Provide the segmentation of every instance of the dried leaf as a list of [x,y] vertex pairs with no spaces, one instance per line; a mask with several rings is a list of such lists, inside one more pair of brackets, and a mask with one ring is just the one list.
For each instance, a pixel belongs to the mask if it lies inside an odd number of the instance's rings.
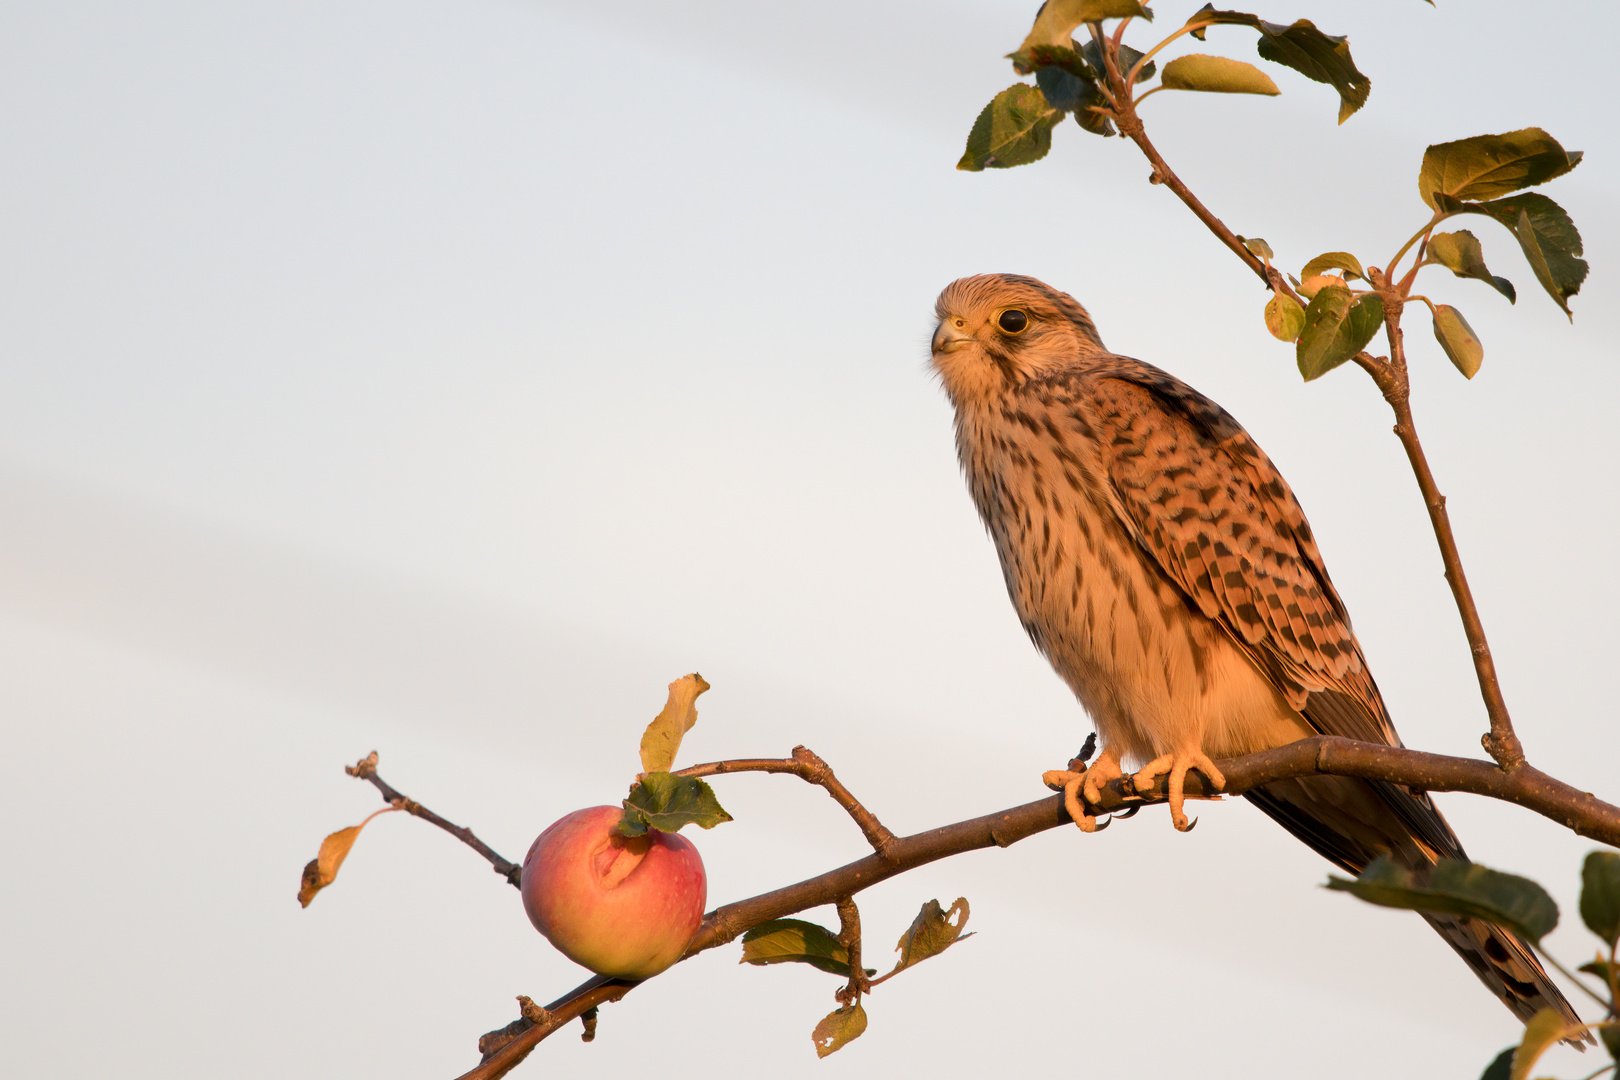
[[365,825],[381,814],[392,812],[396,807],[389,807],[372,813],[358,825],[341,829],[328,835],[323,841],[316,858],[310,861],[303,870],[298,897],[301,906],[307,908],[317,893],[334,881],[339,869],[349,853]]
[[1257,67],[1248,63],[1220,56],[1201,54],[1190,54],[1173,59],[1166,64],[1161,79],[1161,85],[1167,89],[1219,93],[1233,93],[1275,96],[1281,94],[1273,80]]
[[863,1007],[857,1001],[855,1004],[838,1008],[816,1025],[812,1035],[818,1058],[823,1058],[838,1050],[863,1034],[867,1026],[867,1017]]
[[641,739],[640,750],[643,772],[649,773],[670,771],[684,735],[697,722],[696,698],[711,687],[697,672],[682,677],[669,684],[666,704],[654,720],[648,725]]
[[969,916],[969,906],[965,898],[958,898],[947,913],[936,899],[926,902],[911,925],[899,940],[896,950],[902,954],[893,971],[897,972],[943,952],[952,945],[973,935],[962,933]]

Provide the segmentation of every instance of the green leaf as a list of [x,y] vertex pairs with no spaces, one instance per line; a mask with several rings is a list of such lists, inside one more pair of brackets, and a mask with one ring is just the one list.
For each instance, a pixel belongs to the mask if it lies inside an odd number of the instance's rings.
[[1602,1041],[1605,1048],[1610,1054],[1613,1060],[1620,1062],[1620,1024],[1611,1023],[1597,1027],[1597,1033]]
[[1516,302],[1516,291],[1507,279],[1492,275],[1484,263],[1481,245],[1470,231],[1462,230],[1456,232],[1440,233],[1432,235],[1426,248],[1427,258],[1451,270],[1457,276],[1485,281],[1512,302]]
[[[1207,4],[1188,19],[1188,23],[1247,25],[1259,31],[1258,53],[1262,58],[1294,69],[1312,80],[1332,85],[1340,95],[1339,123],[1343,122],[1364,105],[1370,92],[1370,80],[1356,68],[1345,37],[1324,34],[1309,21],[1301,19],[1287,26],[1266,22],[1251,14],[1233,11],[1217,10]],[[1191,33],[1202,41],[1204,32],[1201,28]]]
[[1262,238],[1248,238],[1237,235],[1236,239],[1252,254],[1261,259],[1270,260],[1275,258],[1274,252],[1267,241]]
[[1509,1080],[1513,1058],[1517,1047],[1508,1047],[1497,1056],[1482,1074],[1480,1080]]
[[1592,961],[1580,966],[1576,970],[1583,973],[1594,975],[1606,984],[1609,982],[1609,965],[1603,957],[1599,956]]
[[1483,348],[1478,338],[1459,311],[1447,305],[1437,305],[1434,310],[1433,330],[1437,340],[1452,363],[1467,378],[1472,379],[1479,369],[1483,358]]
[[816,1025],[812,1035],[818,1058],[823,1058],[835,1052],[864,1033],[868,1022],[864,1008],[858,1003],[838,1008]]
[[1101,77],[1102,73],[1092,68],[1075,49],[1072,41],[1067,45],[1039,45],[1031,46],[1024,55],[1031,69],[1036,70],[1050,66],[1058,67],[1083,79],[1094,81]]
[[1428,206],[1439,209],[1436,195],[1445,195],[1461,201],[1486,200],[1546,182],[1571,171],[1581,160],[1581,152],[1566,152],[1557,141],[1540,128],[1528,128],[1498,135],[1484,135],[1430,146],[1425,152],[1419,174],[1420,195]]
[[[1099,79],[1105,79],[1107,68],[1103,55],[1095,41],[1087,41],[1081,47],[1081,54],[1088,64],[1099,73]],[[1122,78],[1129,73],[1130,69],[1143,57],[1143,53],[1123,43],[1119,47],[1116,61]],[[1153,76],[1156,70],[1156,64],[1151,61],[1143,65],[1134,82],[1140,83]]]
[[1073,112],[1079,125],[1090,133],[1102,136],[1112,136],[1116,131],[1107,116],[1095,110],[1108,108],[1108,101],[1096,82],[1100,75],[1075,50],[1061,46],[1042,45],[1032,47],[1023,56],[1024,70],[1035,70],[1037,86],[1053,108]]
[[[969,906],[965,898],[958,898],[947,913],[936,899],[926,902],[911,925],[899,940],[896,949],[901,955],[893,972],[902,970],[944,951],[957,942],[973,935],[961,933],[969,917]],[[950,921],[959,915],[955,922]]]
[[1380,856],[1354,881],[1330,876],[1327,888],[1351,893],[1368,902],[1383,906],[1479,918],[1518,933],[1535,943],[1557,926],[1559,910],[1550,895],[1534,881],[1461,860],[1442,859],[1427,873],[1427,882],[1419,881],[1419,875]]
[[1053,107],[1039,89],[1019,82],[999,94],[981,112],[970,131],[965,152],[955,167],[964,171],[980,171],[986,167],[1005,168],[1034,162],[1044,157],[1050,150],[1052,129],[1063,116],[1063,111]]
[[1565,313],[1570,315],[1567,299],[1577,293],[1589,270],[1588,264],[1579,257],[1583,251],[1581,238],[1572,221],[1559,205],[1540,193],[1524,193],[1484,203],[1464,203],[1443,194],[1436,195],[1437,208],[1447,214],[1473,213],[1491,217],[1509,229],[1517,240],[1538,281]]
[[1305,311],[1294,299],[1278,290],[1266,305],[1264,311],[1265,324],[1269,332],[1275,337],[1282,341],[1291,343],[1297,341],[1304,328],[1306,320]]
[[1590,930],[1613,948],[1620,937],[1620,855],[1609,852],[1594,851],[1587,856],[1582,866],[1582,890],[1579,903],[1582,920]]
[[[747,931],[743,937],[743,954],[740,962],[758,965],[795,962],[808,964],[820,970],[844,977],[850,976],[848,951],[831,931],[817,924],[795,919],[780,919],[763,923]],[[876,974],[876,969],[868,969],[866,975]]]
[[1224,57],[1201,54],[1192,54],[1173,59],[1165,65],[1161,81],[1164,88],[1202,92],[1255,94],[1273,96],[1281,94],[1272,79],[1254,65]]
[[1303,377],[1307,382],[1318,378],[1340,365],[1365,348],[1382,324],[1383,308],[1381,300],[1372,293],[1353,299],[1348,289],[1337,285],[1329,285],[1318,290],[1305,311],[1305,322],[1296,347],[1296,361]]
[[1523,1040],[1513,1055],[1509,1080],[1529,1080],[1531,1071],[1539,1057],[1550,1047],[1564,1037],[1570,1025],[1558,1011],[1549,1006],[1539,1010],[1526,1025]]
[[1326,252],[1310,260],[1301,271],[1301,279],[1307,279],[1319,275],[1330,269],[1338,269],[1346,272],[1347,276],[1365,280],[1365,272],[1356,257],[1346,252]]
[[734,819],[722,808],[712,790],[704,781],[691,777],[678,777],[666,771],[646,774],[623,802],[624,813],[617,827],[619,834],[629,837],[643,835],[649,828],[672,834],[688,824],[697,824],[705,830]]

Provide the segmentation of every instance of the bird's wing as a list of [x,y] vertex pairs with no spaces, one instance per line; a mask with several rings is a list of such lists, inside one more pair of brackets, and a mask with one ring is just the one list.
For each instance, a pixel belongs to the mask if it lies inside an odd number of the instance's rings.
[[1204,614],[1223,626],[1321,733],[1400,745],[1352,632],[1345,607],[1331,583],[1303,511],[1281,475],[1240,424],[1215,403],[1161,370],[1129,360],[1102,377],[1090,378],[1088,392],[1118,513],[1141,547]]

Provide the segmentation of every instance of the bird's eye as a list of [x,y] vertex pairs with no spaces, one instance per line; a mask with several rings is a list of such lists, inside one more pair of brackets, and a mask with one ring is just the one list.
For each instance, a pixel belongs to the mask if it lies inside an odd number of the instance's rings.
[[997,321],[1000,329],[1009,334],[1019,334],[1027,327],[1029,320],[1026,313],[1018,309],[1009,309],[1001,313]]

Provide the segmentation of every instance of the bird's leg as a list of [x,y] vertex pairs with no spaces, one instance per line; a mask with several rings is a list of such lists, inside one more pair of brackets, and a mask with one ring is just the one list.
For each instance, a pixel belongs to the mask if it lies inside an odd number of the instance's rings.
[[1088,768],[1083,762],[1071,761],[1069,770],[1049,771],[1043,775],[1043,782],[1050,788],[1063,791],[1065,798],[1065,808],[1076,825],[1084,832],[1097,832],[1096,816],[1088,808],[1086,803],[1095,804],[1100,800],[1100,786],[1123,775],[1119,762],[1119,753],[1105,747]]
[[1178,831],[1189,831],[1194,823],[1190,823],[1184,812],[1184,784],[1186,773],[1194,767],[1205,775],[1215,790],[1222,790],[1226,783],[1224,775],[1201,749],[1193,748],[1158,757],[1133,775],[1133,781],[1138,793],[1149,790],[1158,776],[1169,773],[1168,800],[1174,826]]

